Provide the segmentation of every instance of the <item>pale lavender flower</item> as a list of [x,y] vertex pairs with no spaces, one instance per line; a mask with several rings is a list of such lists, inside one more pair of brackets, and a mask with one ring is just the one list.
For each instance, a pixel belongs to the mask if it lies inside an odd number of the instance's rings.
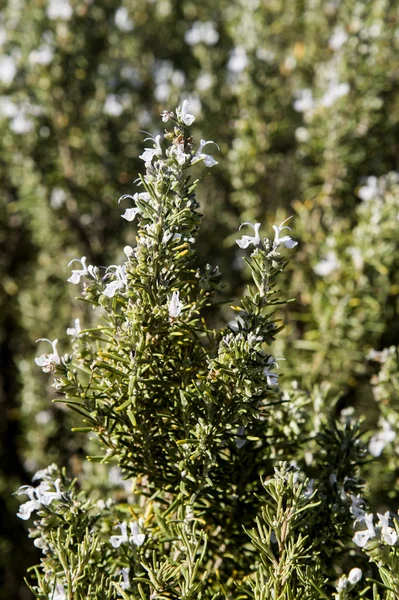
[[52,474],[59,470],[55,463],[52,463],[52,464],[45,468],[36,472],[32,478],[32,482],[33,481],[44,479],[51,479]]
[[348,575],[348,580],[351,585],[356,585],[362,578],[362,569],[356,567],[352,569],[351,570]]
[[167,230],[163,233],[162,242],[163,244],[167,244],[172,238],[172,241],[180,241],[182,236],[178,233],[174,233],[169,230]]
[[184,144],[178,144],[172,147],[170,152],[175,158],[180,166],[183,166],[190,157],[190,155],[184,152]]
[[182,106],[177,108],[176,112],[177,116],[177,118],[183,122],[186,126],[190,126],[195,120],[195,116],[187,112],[188,108],[188,101],[184,99]]
[[45,341],[51,344],[52,348],[52,352],[44,354],[35,359],[35,363],[46,373],[55,371],[56,365],[61,364],[61,360],[56,347],[59,340],[56,339],[52,341],[46,338],[40,338],[35,342]]
[[[116,291],[125,288],[127,284],[127,276],[126,269],[124,265],[120,266],[112,265],[106,269],[108,270],[114,268],[115,270],[113,274],[115,275],[116,279],[108,284],[104,289],[103,294],[111,299],[115,295]],[[108,274],[104,277],[109,277],[110,273],[106,273]]]
[[169,305],[169,316],[172,318],[177,318],[180,314],[182,310],[183,306],[183,305],[179,298],[179,291],[174,291],[170,300]]
[[272,367],[275,366],[278,368],[278,364],[277,363],[273,358],[274,357],[270,356],[267,362],[267,366],[263,369],[263,373],[266,377],[267,383],[270,386],[274,386],[278,385],[278,379],[279,375],[271,371]]
[[244,436],[245,434],[245,427],[243,426],[239,426],[237,430],[237,435],[241,437],[237,437],[233,439],[235,443],[237,448],[240,449],[245,445],[247,441]]
[[162,156],[161,139],[161,135],[158,135],[153,138],[146,138],[145,141],[151,140],[155,143],[155,148],[145,148],[143,153],[140,157],[146,164],[150,164],[154,157],[155,156]]
[[358,494],[357,496],[351,495],[351,504],[350,511],[354,518],[354,525],[359,522],[365,521],[366,512],[363,508],[365,504],[363,499]]
[[124,214],[120,216],[128,221],[133,221],[138,213],[140,213],[140,209],[136,207],[132,208],[126,209]]
[[[60,489],[60,479],[57,479],[53,484],[47,481],[43,481],[35,488],[31,486],[22,486],[17,490],[16,495],[26,494],[29,498],[29,500],[20,506],[17,516],[24,520],[28,520],[30,517],[32,512],[40,509],[44,506],[50,505],[54,500],[58,500],[62,498],[62,493]],[[52,491],[54,487],[56,491]]]
[[380,422],[382,426],[382,430],[379,431],[371,437],[368,448],[371,455],[375,457],[379,457],[384,449],[386,445],[394,441],[396,437],[396,432],[392,428],[390,423],[383,418]]
[[314,478],[308,480],[307,485],[303,493],[306,498],[310,498],[313,495],[314,491]]
[[120,586],[123,590],[127,590],[130,586],[129,571],[130,571],[129,567],[126,567],[121,569],[123,580]]
[[169,119],[173,118],[174,114],[172,111],[170,111],[164,110],[161,115],[162,121],[164,122],[168,122],[169,120]]
[[397,533],[395,529],[389,526],[389,522],[390,514],[388,510],[384,515],[377,513],[379,520],[378,526],[381,528],[381,536],[385,543],[393,547],[396,543],[398,538]]
[[123,251],[128,259],[132,257],[134,254],[134,250],[130,245],[126,245],[128,246],[125,246]]
[[80,321],[79,317],[74,320],[74,327],[68,328],[67,327],[66,333],[71,336],[76,337],[78,336],[81,330]]
[[129,523],[131,533],[130,537],[127,532],[127,522],[123,522],[116,525],[121,531],[121,535],[110,536],[110,542],[113,547],[117,548],[123,543],[132,543],[138,546],[140,546],[144,543],[145,535],[139,533],[139,528],[137,522]]
[[[147,201],[150,199],[150,195],[146,192],[136,193],[134,195],[126,194],[122,195],[118,200],[118,204],[123,200],[127,199],[131,199],[135,202],[140,199]],[[133,221],[138,213],[140,215],[140,208],[136,206],[136,207],[126,209],[122,217],[128,221]]]
[[75,262],[79,262],[83,269],[76,269],[72,270],[72,275],[67,281],[77,285],[80,281],[80,278],[89,274],[94,278],[96,278],[96,268],[92,265],[86,266],[86,257],[84,256],[80,259],[74,259],[69,262],[68,266]]
[[67,600],[67,597],[64,586],[62,584],[58,583],[54,592],[49,598],[51,599],[49,600]]
[[240,248],[245,249],[251,244],[256,245],[254,246],[259,246],[260,242],[259,230],[261,225],[259,222],[254,225],[248,222],[244,222],[240,227],[240,231],[243,225],[247,225],[251,226],[254,230],[256,236],[249,236],[245,235],[240,239],[235,241]]
[[364,515],[364,520],[367,528],[365,530],[357,531],[352,539],[353,539],[354,543],[361,547],[361,548],[365,547],[369,540],[375,537],[376,535],[375,529],[373,523],[373,514],[369,513]]
[[203,152],[204,147],[209,144],[214,144],[219,148],[215,142],[211,141],[206,141],[202,139],[201,139],[198,150],[197,151],[195,155],[193,160],[203,160],[205,165],[209,168],[214,166],[219,163],[210,155],[207,154]]
[[32,512],[40,509],[41,505],[37,499],[34,487],[28,486],[23,486],[15,493],[18,495],[25,494],[31,499],[19,507],[19,511],[17,512],[17,516],[23,520],[28,520],[30,517]]
[[296,246],[299,242],[292,240],[291,236],[285,235],[281,237],[280,236],[281,231],[285,229],[291,230],[291,228],[283,224],[293,217],[289,217],[281,223],[280,226],[272,225],[275,232],[275,238],[273,244],[274,248],[276,248],[280,245],[283,244],[285,247],[290,249]]

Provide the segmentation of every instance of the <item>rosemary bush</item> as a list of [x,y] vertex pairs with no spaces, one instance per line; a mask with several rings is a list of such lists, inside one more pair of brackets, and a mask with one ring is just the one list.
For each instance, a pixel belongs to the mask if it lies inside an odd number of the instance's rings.
[[[105,268],[89,264],[85,256],[71,261],[70,284],[81,288],[81,301],[95,310],[94,325],[85,328],[78,318],[68,332],[72,339],[72,353],[60,353],[57,340],[38,339],[52,348],[35,359],[45,373],[54,373],[55,401],[78,413],[81,423],[73,430],[83,436],[86,457],[75,479],[54,464],[36,473],[33,486],[22,486],[16,494],[27,496],[17,515],[24,520],[35,519],[30,535],[44,556],[27,579],[34,596],[43,600],[126,599],[252,598],[260,600],[384,598],[394,600],[399,592],[398,519],[388,511],[375,517],[368,509],[361,472],[371,453],[378,456],[392,437],[394,408],[381,407],[381,431],[368,440],[362,435],[357,420],[347,410],[335,421],[328,407],[328,392],[315,387],[310,391],[300,389],[296,381],[280,386],[279,359],[273,349],[282,326],[278,307],[287,301],[278,286],[289,256],[299,243],[290,236],[290,218],[275,226],[271,239],[260,235],[261,224],[242,223],[242,235],[236,240],[253,280],[244,296],[228,309],[220,271],[216,265],[200,264],[194,244],[201,221],[196,193],[199,179],[189,173],[216,166],[216,143],[202,140],[196,145],[189,129],[194,120],[186,101],[173,112],[162,112],[167,131],[150,138],[141,158],[147,171],[138,180],[139,191],[119,198],[126,206],[123,219],[137,222],[136,245],[124,247],[125,262]],[[390,383],[388,372],[396,367],[393,349],[369,358],[385,363],[374,384],[378,400]],[[221,307],[235,315],[224,327],[213,328],[211,315]]]

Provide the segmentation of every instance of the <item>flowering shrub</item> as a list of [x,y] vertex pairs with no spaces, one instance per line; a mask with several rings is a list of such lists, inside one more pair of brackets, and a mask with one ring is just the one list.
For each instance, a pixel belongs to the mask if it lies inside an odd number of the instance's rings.
[[[81,424],[75,431],[90,435],[85,443],[90,453],[80,476],[70,481],[65,471],[53,465],[35,474],[36,487],[23,485],[16,494],[28,496],[17,513],[22,520],[36,519],[30,534],[43,556],[30,588],[38,599],[128,598],[253,598],[257,600],[300,598],[395,598],[399,588],[396,565],[399,558],[397,518],[388,510],[375,519],[363,497],[360,470],[367,458],[367,442],[362,440],[357,421],[348,414],[339,423],[332,420],[323,400],[317,403],[317,390],[311,396],[293,384],[292,389],[280,387],[279,361],[272,348],[282,327],[275,309],[284,302],[276,285],[288,263],[286,253],[298,245],[286,220],[274,228],[273,240],[260,236],[261,223],[249,224],[255,233],[236,239],[254,281],[245,296],[231,307],[237,317],[220,329],[210,327],[210,316],[223,299],[222,276],[216,266],[198,264],[194,245],[201,220],[196,194],[198,179],[191,180],[190,170],[217,165],[213,156],[203,153],[204,139],[196,148],[189,128],[194,120],[185,101],[175,112],[163,112],[162,119],[169,126],[164,135],[154,136],[141,156],[147,172],[137,180],[144,191],[120,198],[135,203],[121,216],[137,222],[136,245],[124,247],[125,263],[104,268],[86,264],[86,256],[76,260],[82,268],[73,269],[68,281],[81,288],[82,300],[96,310],[97,325],[86,328],[77,320],[69,332],[72,338],[72,354],[59,355],[56,340],[41,339],[53,349],[35,359],[38,366],[56,376],[53,385],[60,401],[80,416]],[[90,471],[95,465],[108,476],[99,487]],[[369,440],[371,452],[384,437]],[[115,467],[119,471],[116,481],[109,476]]]

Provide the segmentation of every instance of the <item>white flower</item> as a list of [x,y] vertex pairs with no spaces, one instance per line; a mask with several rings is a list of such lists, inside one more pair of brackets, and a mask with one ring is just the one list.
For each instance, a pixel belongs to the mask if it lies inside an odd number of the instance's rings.
[[370,514],[365,514],[364,519],[367,529],[365,530],[357,531],[352,539],[353,539],[354,543],[358,545],[359,547],[363,548],[368,542],[368,541],[376,536],[376,534],[373,523],[373,514],[369,513]]
[[297,98],[294,103],[294,109],[298,112],[308,112],[314,108],[314,102],[312,93],[312,89],[306,88],[299,91],[297,95]]
[[[122,200],[129,199],[136,201],[141,199],[147,201],[150,199],[150,195],[146,192],[136,193],[134,195],[126,194],[123,195],[119,198],[118,203]],[[140,208],[136,207],[125,209],[125,213],[121,217],[129,221],[133,221],[138,213],[140,215]]]
[[55,209],[59,209],[65,202],[67,197],[65,190],[57,187],[52,190],[50,198],[50,203],[51,207]]
[[190,126],[195,120],[195,116],[187,112],[188,106],[188,101],[184,99],[182,106],[177,108],[176,113],[178,120],[181,120],[186,126]]
[[[124,265],[120,266],[112,265],[106,269],[108,270],[113,268],[115,269],[114,274],[116,277],[116,279],[108,284],[105,288],[103,292],[104,295],[110,298],[114,296],[117,290],[122,289],[127,286],[127,276],[126,269]],[[104,277],[107,277],[111,274],[109,273]]]
[[53,463],[44,469],[37,471],[32,478],[32,482],[33,481],[44,479],[51,479],[52,474],[58,470],[57,464]]
[[330,274],[340,266],[336,253],[333,251],[329,251],[326,256],[313,267],[313,271],[320,276],[327,276]]
[[155,148],[145,148],[143,153],[140,157],[146,164],[151,163],[152,159],[156,156],[162,156],[161,140],[161,136],[159,135],[158,135],[154,137],[156,138],[146,138],[145,142],[146,141],[150,139],[151,140],[155,143]]
[[219,163],[211,156],[207,154],[203,153],[203,149],[206,145],[210,144],[214,144],[218,147],[216,143],[212,141],[206,141],[202,139],[201,140],[196,155],[195,155],[193,160],[200,160],[202,159],[207,167],[212,167]]
[[271,372],[271,368],[275,365],[278,369],[278,365],[277,362],[272,358],[274,357],[270,356],[267,362],[267,366],[263,369],[263,373],[266,377],[268,386],[274,386],[278,385],[278,379],[279,375],[275,373]]
[[28,57],[28,61],[33,65],[37,64],[45,66],[49,65],[52,61],[54,56],[54,51],[52,47],[48,44],[44,44],[37,49],[31,51]]
[[291,228],[283,224],[293,217],[289,217],[281,223],[280,226],[272,225],[275,232],[275,238],[273,244],[274,248],[276,248],[280,245],[283,244],[285,247],[290,249],[296,246],[298,242],[293,240],[290,236],[286,235],[280,238],[280,234],[283,229],[291,230]]
[[72,259],[68,264],[69,267],[73,262],[80,262],[83,268],[79,270],[72,270],[72,276],[66,281],[76,284],[80,282],[80,277],[90,274],[92,278],[96,279],[98,270],[96,266],[90,265],[86,266],[86,257],[84,256],[80,259]]
[[122,522],[115,526],[121,530],[121,535],[117,536],[110,536],[110,543],[114,548],[118,548],[122,543],[127,543],[129,542],[139,546],[143,545],[145,539],[145,535],[139,533],[139,528],[137,522],[129,523],[131,534],[132,535],[128,536],[127,531],[127,522]]
[[28,486],[22,486],[16,493],[17,495],[24,494],[29,496],[30,500],[26,502],[19,507],[19,511],[17,512],[17,516],[23,520],[28,520],[30,517],[32,512],[41,508],[41,506],[36,497],[35,488]]
[[72,283],[77,285],[80,281],[81,277],[86,275],[90,272],[94,278],[94,274],[88,270],[94,268],[90,265],[88,268],[86,265],[86,257],[84,256],[80,259],[72,259],[68,264],[68,266],[75,262],[79,262],[83,268],[81,269],[72,270],[72,274],[70,278],[69,277],[67,281]]
[[330,84],[326,92],[320,100],[320,105],[326,107],[331,107],[336,101],[349,93],[350,89],[349,83],[340,83],[339,84],[333,83]]
[[140,213],[140,209],[136,207],[132,208],[126,209],[123,215],[121,215],[122,217],[123,218],[130,222],[134,220],[137,214]]
[[192,26],[185,34],[185,40],[188,45],[193,46],[197,45],[202,42],[206,45],[212,45],[216,44],[219,38],[219,35],[215,27],[214,23],[210,21],[206,22],[199,21],[195,21]]
[[26,116],[24,111],[21,107],[17,114],[12,120],[10,124],[10,129],[15,133],[19,135],[23,134],[28,133],[33,130],[34,126],[33,120]]
[[110,116],[117,117],[121,115],[124,109],[123,103],[121,101],[120,96],[113,94],[107,95],[104,105],[103,112]]
[[0,115],[8,118],[12,118],[16,116],[18,114],[19,110],[17,106],[9,97],[5,96],[0,96]]
[[190,159],[190,155],[184,152],[184,144],[177,144],[172,147],[170,151],[170,154],[174,156],[176,159],[179,165],[183,166],[186,162],[189,157]]
[[310,498],[313,495],[314,491],[314,480],[313,478],[308,480],[307,486],[303,492],[303,494],[306,498]]
[[[51,504],[55,500],[60,500],[62,497],[62,493],[59,486],[61,481],[58,477],[53,483],[49,481],[42,481],[36,489],[36,494],[38,499],[41,504],[47,506]],[[53,487],[55,487],[55,491],[53,491]]]
[[358,495],[357,496],[351,495],[351,504],[350,511],[354,518],[354,525],[359,522],[365,521],[366,512],[363,507],[365,504],[363,499]]
[[336,587],[336,588],[339,593],[344,591],[347,587],[348,583],[348,579],[347,578],[345,575],[342,575],[338,581]]
[[377,196],[379,191],[378,188],[378,180],[376,176],[371,176],[366,179],[366,184],[360,187],[357,193],[358,197],[365,201],[369,201]]
[[180,314],[182,310],[183,306],[183,305],[179,298],[179,291],[174,291],[170,300],[169,305],[169,316],[172,318],[177,318]]
[[245,235],[240,239],[235,241],[240,248],[245,249],[251,244],[256,245],[254,246],[259,246],[260,242],[259,229],[261,225],[259,222],[254,225],[248,222],[243,222],[239,229],[244,225],[250,225],[254,229],[255,235],[253,237]]
[[72,16],[73,12],[72,7],[69,2],[69,0],[49,0],[47,7],[47,15],[49,19],[54,20],[60,19],[61,20],[69,20]]
[[117,27],[122,31],[129,32],[133,30],[134,24],[129,17],[129,13],[125,7],[119,7],[115,14],[114,21]]
[[[62,493],[60,489],[60,479],[57,479],[54,483],[43,481],[35,488],[31,486],[21,486],[16,493],[18,495],[25,494],[31,499],[20,506],[17,516],[24,520],[28,520],[30,518],[32,511],[39,510],[44,506],[48,506],[55,500],[62,498]],[[55,486],[55,491],[52,490]]]
[[391,546],[395,545],[397,541],[398,537],[395,529],[389,526],[389,520],[390,514],[388,510],[384,515],[377,513],[377,515],[379,518],[379,522],[378,524],[381,529],[381,536],[385,543]]
[[128,246],[125,246],[123,251],[128,259],[134,255],[134,250],[131,246],[127,245]]
[[10,85],[14,79],[15,75],[16,75],[17,69],[14,59],[10,56],[2,55],[4,56],[0,56],[0,81],[6,85]]
[[79,317],[74,320],[74,325],[76,326],[69,328],[67,328],[66,333],[71,336],[76,337],[78,336],[81,330],[80,321]]
[[129,567],[126,567],[121,569],[123,580],[120,586],[123,590],[126,590],[130,587],[129,572],[130,571]]
[[174,233],[169,230],[166,230],[163,234],[162,240],[162,244],[167,244],[172,238],[172,241],[177,241],[181,240],[182,235],[178,233]]
[[369,442],[369,447],[368,447],[370,454],[375,457],[379,457],[387,444],[388,444],[395,440],[396,436],[396,432],[392,428],[390,423],[384,419],[381,419],[382,430],[378,432],[372,436]]
[[66,592],[65,591],[64,586],[61,584],[57,584],[56,587],[55,591],[50,595],[51,600],[67,600]]
[[348,575],[348,580],[351,585],[356,585],[362,578],[362,570],[359,568],[354,567],[356,568],[351,569],[351,570]]
[[40,341],[45,341],[51,344],[52,348],[52,353],[44,354],[35,359],[35,363],[42,368],[43,372],[47,373],[55,370],[56,365],[60,364],[61,360],[56,348],[58,341],[57,339],[51,341],[45,338],[41,338],[35,341],[37,343]]
[[202,91],[206,91],[212,87],[213,83],[213,78],[211,74],[209,73],[201,73],[197,78],[195,86],[197,90]]
[[229,59],[227,65],[227,70],[234,74],[238,74],[243,71],[246,67],[248,63],[248,59],[247,54],[245,48],[238,46],[231,51]]
[[310,138],[310,134],[308,130],[304,127],[298,127],[295,131],[295,136],[298,142],[301,142],[306,143]]
[[348,36],[345,30],[341,27],[336,27],[334,30],[332,35],[329,41],[329,46],[332,50],[336,51],[338,50],[344,45],[348,38]]

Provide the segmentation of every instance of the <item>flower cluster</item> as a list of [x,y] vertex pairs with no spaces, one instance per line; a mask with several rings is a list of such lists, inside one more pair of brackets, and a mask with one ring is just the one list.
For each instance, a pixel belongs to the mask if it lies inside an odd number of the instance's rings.
[[57,478],[53,483],[51,476],[53,472],[57,470],[56,465],[50,465],[48,468],[37,472],[33,478],[33,480],[43,479],[37,487],[25,485],[20,487],[15,494],[20,495],[27,495],[30,499],[21,505],[17,514],[18,517],[24,520],[28,520],[30,518],[33,511],[39,511],[46,507],[48,507],[53,501],[62,499],[62,491],[60,488],[61,479]]

